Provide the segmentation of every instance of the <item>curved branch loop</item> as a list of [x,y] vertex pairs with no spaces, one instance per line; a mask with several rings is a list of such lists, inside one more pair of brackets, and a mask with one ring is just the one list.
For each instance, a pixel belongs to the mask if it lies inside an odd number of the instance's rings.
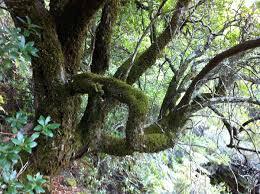
[[148,98],[142,92],[123,82],[114,78],[110,78],[91,73],[82,73],[84,74],[79,74],[73,77],[71,81],[68,86],[68,87],[72,95],[79,93],[85,94],[97,93],[101,94],[102,97],[111,97],[123,103],[128,105],[129,110],[129,114],[126,129],[126,136],[127,144],[132,147],[140,146],[138,141],[139,137],[143,134],[142,130],[142,126],[145,120],[148,109]]

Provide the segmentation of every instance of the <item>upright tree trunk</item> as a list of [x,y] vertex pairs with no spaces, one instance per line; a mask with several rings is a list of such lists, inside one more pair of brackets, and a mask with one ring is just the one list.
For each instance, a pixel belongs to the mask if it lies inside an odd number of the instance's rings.
[[27,41],[33,41],[38,50],[38,57],[32,59],[32,65],[34,89],[34,96],[35,116],[36,120],[40,115],[47,116],[51,116],[53,121],[61,124],[60,128],[56,130],[53,138],[49,138],[43,137],[39,140],[38,145],[31,159],[32,163],[31,169],[39,171],[45,174],[57,174],[62,168],[68,164],[75,150],[81,147],[80,140],[76,126],[78,123],[78,115],[80,108],[81,101],[79,96],[75,95],[69,95],[66,89],[67,84],[74,74],[76,74],[79,68],[82,51],[81,46],[84,40],[88,24],[91,18],[102,5],[105,0],[73,1],[50,1],[50,10],[46,9],[44,1],[18,0],[20,1],[8,0],[4,0],[5,4],[10,11],[10,13],[16,26],[26,30],[27,27],[26,22],[21,22],[21,19],[25,21],[28,16],[34,25],[38,25],[39,36],[32,33]]
[[[50,115],[53,121],[61,124],[61,127],[55,131],[53,138],[47,138],[43,137],[40,141],[33,157],[33,163],[32,167],[45,174],[53,174],[57,173],[69,163],[71,157],[76,149],[80,148],[80,142],[77,136],[76,126],[78,121],[78,117],[81,101],[79,96],[69,96],[65,90],[64,85],[68,79],[64,69],[64,65],[68,59],[64,58],[58,42],[48,43],[50,42],[43,40],[36,45],[43,47],[39,54],[40,56],[32,60],[33,72],[34,92],[36,120],[41,115],[45,116]],[[57,51],[50,54],[50,52],[44,52],[44,48],[50,48]],[[52,67],[52,63],[54,68],[52,69],[47,69],[48,67]],[[52,46],[48,45],[52,43]]]
[[[54,174],[59,172],[64,166],[68,165],[70,159],[79,142],[77,142],[76,127],[78,118],[78,114],[80,106],[80,98],[77,96],[69,96],[66,91],[66,84],[70,76],[65,66],[69,63],[79,63],[79,55],[66,55],[59,38],[55,27],[56,25],[54,20],[40,2],[36,1],[34,4],[30,4],[27,6],[31,7],[31,18],[33,22],[41,27],[40,32],[40,37],[32,34],[29,39],[35,42],[35,45],[39,51],[38,52],[38,57],[33,58],[32,62],[34,97],[35,119],[38,119],[40,115],[47,116],[51,116],[53,122],[61,123],[61,127],[54,132],[54,137],[50,138],[42,137],[39,141],[35,151],[31,160],[32,164],[31,169],[32,171],[36,170],[41,172],[44,174]],[[80,50],[72,43],[67,47],[70,48]],[[17,26],[23,25],[14,18]],[[74,72],[79,65],[75,66]]]

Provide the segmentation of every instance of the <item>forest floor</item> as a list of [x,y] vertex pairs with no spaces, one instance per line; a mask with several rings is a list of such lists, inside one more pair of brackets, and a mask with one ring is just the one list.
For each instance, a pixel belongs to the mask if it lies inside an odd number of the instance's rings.
[[82,194],[91,193],[84,187],[84,183],[81,179],[82,175],[82,168],[84,169],[85,167],[83,163],[79,161],[75,162],[70,166],[70,167],[63,171],[60,175],[49,178],[50,181],[47,184],[47,190],[49,190],[49,193],[54,194]]

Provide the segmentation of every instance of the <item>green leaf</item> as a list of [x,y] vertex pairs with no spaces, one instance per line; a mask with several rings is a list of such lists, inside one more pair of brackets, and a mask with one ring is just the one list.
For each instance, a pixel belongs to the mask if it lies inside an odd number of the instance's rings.
[[18,132],[17,135],[17,139],[20,141],[24,141],[24,135],[20,132]]
[[16,145],[22,145],[23,144],[25,139],[24,135],[20,132],[18,132],[16,138],[12,138],[11,141]]
[[34,133],[33,133],[30,138],[32,141],[33,141],[39,137],[40,135],[40,133],[36,133],[38,132]]
[[52,123],[54,124],[49,124],[46,126],[50,129],[56,129],[60,127],[60,124],[56,123]]
[[46,125],[51,121],[51,117],[49,116],[47,116],[45,120],[45,125]]
[[25,46],[29,47],[33,47],[34,45],[34,43],[35,42],[31,41],[25,44],[27,45]]
[[35,142],[30,142],[29,145],[30,148],[33,148],[37,146],[37,143]]
[[37,125],[34,129],[34,131],[42,131],[43,127],[41,125]]
[[47,129],[42,132],[47,136],[52,137],[53,137],[54,134],[53,133],[50,129],[47,128]]
[[32,176],[31,175],[27,175],[27,180],[31,182],[35,181],[34,180]]
[[25,151],[31,154],[32,153],[32,149],[30,147],[26,146],[22,149]]
[[13,132],[14,134],[18,132],[19,131],[15,128],[13,128],[12,130],[12,134]]
[[22,143],[17,139],[14,138],[10,140],[16,145],[20,145]]
[[36,193],[44,193],[45,191],[41,186],[37,186],[33,189],[35,189]]
[[38,118],[38,123],[43,126],[45,125],[45,118],[41,115],[39,119]]

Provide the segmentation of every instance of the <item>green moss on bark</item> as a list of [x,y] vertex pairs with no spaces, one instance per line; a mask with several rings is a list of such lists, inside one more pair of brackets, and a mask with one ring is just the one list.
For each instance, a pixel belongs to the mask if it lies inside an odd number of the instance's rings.
[[172,141],[170,137],[164,134],[148,134],[150,135],[145,135],[143,138],[143,142],[145,146],[144,148],[145,152],[149,153],[150,152],[156,152],[161,151],[168,148],[172,146]]
[[133,147],[137,146],[139,144],[138,140],[138,136],[142,135],[142,131],[143,123],[145,120],[148,109],[148,98],[142,92],[127,84],[115,78],[109,78],[101,76],[96,74],[90,73],[86,73],[75,76],[69,86],[72,93],[91,93],[95,92],[98,84],[100,91],[104,92],[104,97],[110,97],[114,98],[123,103],[127,104],[129,108],[129,115],[126,128],[126,136],[128,144]]
[[171,138],[165,134],[149,134],[147,135],[139,136],[138,139],[140,143],[138,148],[137,145],[134,149],[128,145],[127,140],[125,139],[109,136],[103,136],[99,146],[97,149],[98,152],[102,152],[113,155],[122,156],[131,155],[135,151],[141,152],[150,153],[158,152],[164,150],[173,146],[173,142]]
[[133,154],[134,150],[130,148],[127,144],[126,140],[124,139],[111,136],[104,136],[103,135],[101,143],[100,141],[96,151],[99,152],[107,153],[107,154],[119,156],[124,156]]

